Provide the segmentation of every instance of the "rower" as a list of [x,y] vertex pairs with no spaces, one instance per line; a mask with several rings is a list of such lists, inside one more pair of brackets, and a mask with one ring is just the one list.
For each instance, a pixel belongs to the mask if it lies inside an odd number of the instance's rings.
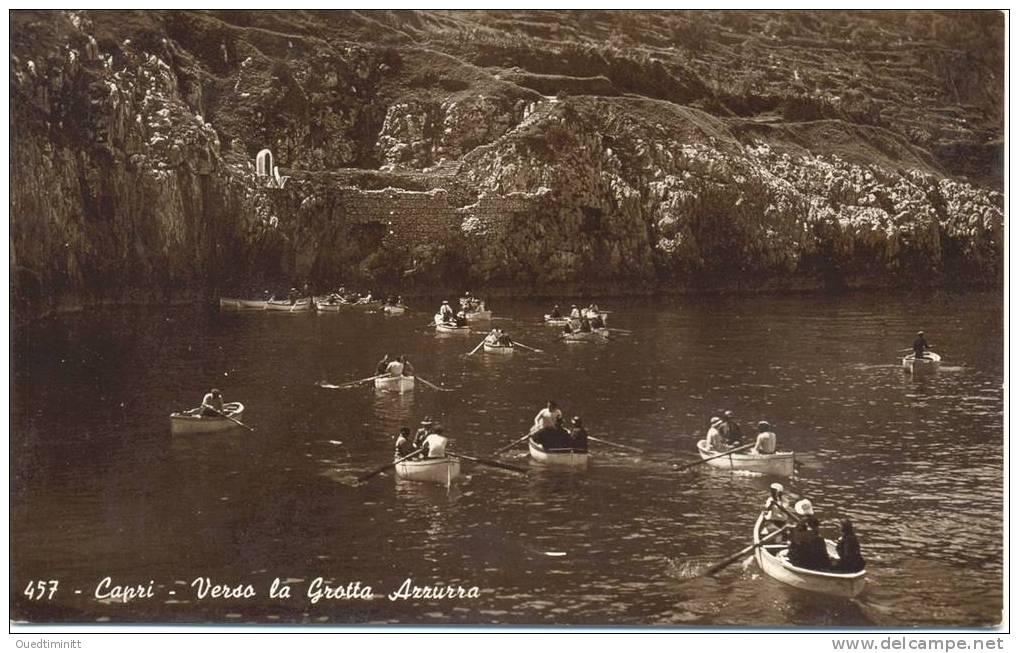
[[434,423],[431,417],[426,417],[420,424],[420,426],[415,433],[413,441],[414,450],[415,449],[421,448]]
[[814,514],[811,502],[807,499],[803,499],[795,504],[795,512],[802,518],[790,534],[788,553],[789,562],[794,566],[812,570],[825,571],[830,570],[831,562],[827,552],[826,544],[819,532],[819,523]]
[[532,433],[547,428],[555,428],[562,418],[562,413],[556,402],[549,400],[545,408],[536,415],[532,429]]
[[834,568],[837,572],[846,573],[853,573],[861,571],[865,568],[865,561],[862,556],[859,543],[850,519],[846,518],[841,521],[841,536],[837,542],[836,549],[839,559]]
[[454,316],[454,312],[448,301],[443,301],[441,307],[440,305],[439,314],[444,322],[451,322]]
[[592,332],[592,326],[590,322],[586,316],[585,317],[581,317],[580,322],[580,332],[584,333],[588,333]]
[[457,327],[461,327],[467,324],[467,319],[465,311],[460,311],[455,315],[454,321]]
[[917,331],[917,337],[914,341],[913,345],[914,355],[916,359],[922,359],[926,358],[925,351],[931,349],[925,339],[923,331]]
[[408,427],[402,427],[400,430],[396,440],[395,447],[394,457],[398,459],[403,458],[413,453],[416,449],[412,441],[410,430]]
[[404,369],[404,365],[402,361],[398,358],[390,362],[387,367],[386,371],[390,377],[399,377],[403,375]]
[[588,435],[582,424],[582,419],[578,416],[574,416],[571,421],[570,442],[570,448],[575,452],[582,452],[586,453],[588,450]]
[[498,344],[502,346],[512,346],[513,342],[509,334],[500,329],[499,330]]
[[590,319],[590,326],[594,329],[601,329],[605,326],[603,321],[599,314],[595,313]]
[[500,329],[494,327],[485,338],[485,342],[488,344],[494,345],[498,344],[501,333]]
[[723,425],[722,432],[730,446],[737,446],[741,443],[742,437],[741,425],[735,418],[733,410],[725,410],[723,414]]
[[765,421],[758,422],[758,433],[755,445],[751,450],[751,454],[762,455],[774,454],[776,450],[777,440],[775,433],[771,431],[771,427],[769,423]]
[[222,412],[224,407],[224,402],[221,393],[219,389],[213,388],[203,398],[200,410],[202,416],[210,417],[215,416],[222,416]]
[[429,434],[424,438],[423,444],[426,449],[425,458],[445,458],[445,449],[448,443],[448,439],[443,435],[444,429],[440,426],[434,426]]
[[791,510],[789,505],[784,495],[784,487],[779,483],[772,483],[769,488],[771,494],[764,505],[765,517],[765,523],[771,526],[776,530],[783,528],[787,524],[788,514]]
[[411,377],[414,376],[414,369],[412,365],[408,359],[406,355],[401,355],[399,359],[403,366],[402,375]]
[[725,443],[720,428],[723,422],[718,416],[712,416],[709,422],[709,427],[705,437],[707,444],[709,450],[716,451],[725,451]]
[[383,358],[377,363],[376,368],[376,375],[381,375],[386,373],[388,365],[390,361],[390,357],[388,353],[386,353]]
[[562,319],[562,314],[559,305],[555,305],[550,314],[549,317],[553,319]]
[[579,319],[581,316],[580,312],[577,306],[574,303],[571,307],[571,311],[570,316],[573,319]]

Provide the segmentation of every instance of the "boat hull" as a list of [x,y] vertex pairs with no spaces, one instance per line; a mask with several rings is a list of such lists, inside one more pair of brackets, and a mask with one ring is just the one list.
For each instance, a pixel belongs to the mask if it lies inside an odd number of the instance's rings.
[[[766,544],[755,549],[754,557],[758,565],[763,572],[774,579],[787,585],[808,591],[830,595],[851,598],[858,596],[864,590],[866,583],[866,570],[849,574],[817,571],[795,567],[787,560],[788,548],[786,544]],[[763,512],[754,525],[754,543],[760,543]],[[836,552],[836,543],[826,540],[829,557],[834,561],[838,559]]]
[[437,333],[448,333],[469,334],[471,330],[469,326],[466,325],[462,326],[456,326],[445,323],[442,319],[440,315],[436,314],[433,321],[434,321],[435,327]]
[[[795,460],[795,452],[777,452],[773,454],[751,454],[742,452],[706,461],[707,466],[723,469],[748,471],[766,475],[781,476],[790,476],[794,474]],[[697,444],[698,452],[703,460],[718,453],[707,448],[706,440],[700,440]]]
[[284,300],[280,301],[276,300],[266,302],[265,310],[279,312],[305,312],[311,310],[312,304],[311,299],[305,298],[292,303]]
[[402,306],[387,305],[383,306],[383,310],[386,314],[395,315],[403,315],[406,311],[406,307]]
[[551,451],[547,451],[532,440],[528,440],[530,456],[537,463],[548,466],[576,468],[587,468],[590,454],[586,452],[575,452],[571,451],[565,452]]
[[485,352],[498,355],[508,355],[513,353],[514,349],[514,345],[493,345],[486,342],[483,346]]
[[903,357],[902,362],[903,370],[915,375],[929,374],[935,372],[940,368],[941,356],[933,352],[927,352],[926,357],[922,359],[918,359],[912,354]]
[[219,298],[219,307],[222,309],[235,309],[240,308],[240,300],[231,298]]
[[552,317],[548,314],[544,314],[544,320],[545,324],[551,326],[564,326],[569,323],[569,318],[565,317],[555,318]]
[[267,302],[266,300],[249,300],[239,299],[238,302],[238,308],[246,310],[265,310]]
[[374,385],[376,389],[393,392],[403,393],[413,389],[415,385],[415,377],[411,376],[400,376],[398,377],[386,377],[374,379]]
[[468,322],[483,321],[487,321],[492,319],[492,310],[484,310],[473,312],[465,313],[466,318]]
[[438,458],[404,461],[396,465],[396,473],[399,478],[410,481],[435,483],[447,485],[453,480],[460,476],[460,460],[455,458],[447,457],[445,458]]
[[609,329],[597,329],[590,332],[583,332],[563,333],[563,339],[567,342],[600,342],[608,340],[609,336]]
[[[229,430],[238,427],[237,423],[222,417],[210,417],[195,415],[188,413],[174,413],[170,415],[171,433],[175,435],[210,433]],[[239,420],[244,410],[244,405],[236,401],[224,404],[224,413]]]
[[340,303],[316,302],[315,305],[317,312],[340,312],[345,305]]

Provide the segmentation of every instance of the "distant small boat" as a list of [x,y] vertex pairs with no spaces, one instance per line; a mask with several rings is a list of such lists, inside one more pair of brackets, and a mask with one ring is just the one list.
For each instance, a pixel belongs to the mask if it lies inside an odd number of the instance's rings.
[[[777,476],[790,476],[794,474],[795,456],[794,452],[777,452],[773,454],[753,454],[743,451],[705,461],[708,466],[724,469],[749,471],[761,474]],[[708,448],[707,441],[703,439],[697,442],[698,452],[703,460],[721,452],[714,451]]]
[[339,312],[347,305],[342,303],[336,302],[335,303],[327,301],[316,301],[315,304],[316,310],[320,312]]
[[397,377],[390,377],[374,378],[374,388],[393,392],[403,393],[413,389],[415,385],[415,376],[399,376]]
[[564,326],[569,323],[569,318],[565,316],[554,318],[549,314],[544,314],[544,321],[546,325],[555,326]]
[[239,309],[252,310],[265,310],[267,302],[267,300],[249,300],[242,299],[238,300]]
[[233,298],[219,298],[219,307],[222,309],[235,309],[240,308],[240,304],[241,300]]
[[399,315],[404,314],[407,310],[406,306],[402,305],[387,305],[389,304],[383,306],[383,310],[386,314]]
[[[842,573],[831,571],[818,571],[797,567],[788,561],[788,544],[765,544],[755,549],[754,557],[758,565],[763,572],[774,579],[791,586],[808,591],[850,598],[858,596],[864,589],[866,582],[866,570],[852,573]],[[755,544],[761,541],[765,515],[762,511],[755,524],[753,536]],[[833,562],[837,561],[836,543],[825,539],[827,551]]]
[[449,485],[453,480],[460,476],[460,459],[452,457],[429,458],[414,460],[407,460],[396,464],[396,472],[398,477],[406,480],[437,483],[445,485]]
[[514,350],[514,346],[511,344],[507,345],[497,344],[491,344],[487,341],[483,344],[485,353],[490,353],[503,355],[508,354],[512,354]]
[[576,468],[587,467],[589,460],[589,453],[570,449],[546,449],[529,437],[528,441],[530,456],[537,462],[544,465],[569,467]]
[[451,333],[470,334],[470,328],[468,325],[458,326],[454,324],[449,324],[443,321],[442,317],[439,313],[434,316],[434,323],[437,332],[446,333]]
[[563,333],[563,339],[567,342],[595,342],[608,340],[610,331],[606,328],[594,329],[589,332],[585,332],[575,331],[571,333]]
[[917,359],[913,353],[903,357],[902,362],[903,369],[914,375],[921,375],[935,372],[940,368],[941,356],[929,350],[922,359]]
[[312,306],[312,301],[309,297],[292,302],[288,300],[271,300],[266,302],[265,310],[269,311],[290,312],[300,312],[309,311]]
[[[181,413],[174,413],[170,415],[171,433],[179,435],[184,434],[209,433],[227,430],[238,427],[237,423],[225,417],[217,416],[201,416],[201,408]],[[239,402],[230,402],[223,405],[223,413],[238,420],[244,411],[244,406]]]

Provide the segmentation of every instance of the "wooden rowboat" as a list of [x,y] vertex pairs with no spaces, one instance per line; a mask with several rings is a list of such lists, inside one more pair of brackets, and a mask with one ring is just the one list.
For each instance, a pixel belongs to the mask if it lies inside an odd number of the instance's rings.
[[399,478],[413,481],[438,483],[444,485],[448,485],[455,479],[460,476],[460,459],[451,457],[443,458],[429,458],[414,460],[407,460],[396,464],[396,473]]
[[265,310],[269,311],[288,312],[299,312],[310,311],[313,301],[309,298],[304,298],[292,303],[288,300],[271,300],[266,302]]
[[448,324],[444,322],[440,314],[436,314],[434,317],[435,328],[437,333],[451,333],[468,334],[471,332],[469,325],[457,326],[453,324]]
[[383,377],[374,379],[374,385],[376,389],[394,392],[403,393],[413,389],[415,385],[415,376],[399,376],[397,377]]
[[[769,576],[788,585],[809,591],[831,595],[852,598],[858,596],[864,589],[866,582],[866,570],[852,573],[845,573],[818,571],[796,567],[788,561],[788,544],[766,544],[755,549],[754,557],[761,570]],[[754,543],[760,543],[765,515],[762,511],[754,526]],[[825,540],[828,553],[834,564],[838,559],[835,541]]]
[[265,310],[267,302],[266,300],[252,300],[238,299],[238,306],[240,309],[251,310]]
[[235,309],[240,308],[240,301],[242,300],[231,298],[219,298],[219,307],[222,309]]
[[[795,452],[777,452],[773,454],[753,454],[748,451],[744,451],[706,461],[708,466],[724,469],[749,471],[761,474],[780,476],[790,476],[794,474]],[[702,460],[721,453],[708,448],[707,441],[702,439],[696,444]]]
[[917,359],[914,354],[910,354],[902,358],[902,366],[904,370],[909,372],[914,375],[926,374],[936,372],[939,368],[941,360],[941,355],[928,351],[923,359]]
[[610,331],[606,328],[594,329],[589,332],[581,332],[577,331],[570,333],[563,333],[563,339],[567,342],[598,342],[608,340]]
[[[202,416],[200,408],[180,413],[174,413],[170,415],[171,433],[177,435],[218,432],[238,427],[237,423],[224,417],[216,416]],[[244,406],[239,402],[230,402],[223,405],[223,413],[238,420],[244,411]]]
[[492,344],[485,342],[483,346],[486,353],[498,354],[501,355],[512,354],[514,350],[514,346],[511,344],[508,345]]
[[398,315],[403,314],[407,311],[406,306],[400,305],[383,305],[383,311],[387,314]]
[[340,312],[348,304],[338,303],[340,302],[333,303],[326,301],[316,301],[315,305],[317,312]]
[[528,439],[530,456],[534,460],[542,465],[567,467],[576,468],[583,468],[588,465],[589,457],[589,453],[576,451],[569,449],[555,449],[547,450],[532,439]]
[[570,322],[569,317],[563,316],[558,318],[554,318],[549,314],[544,314],[544,320],[545,324],[551,326],[564,326]]

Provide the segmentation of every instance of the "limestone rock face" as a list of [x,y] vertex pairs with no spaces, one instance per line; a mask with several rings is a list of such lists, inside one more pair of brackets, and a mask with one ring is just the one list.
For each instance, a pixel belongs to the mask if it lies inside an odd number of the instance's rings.
[[[993,12],[824,13],[804,18],[794,12],[557,13],[554,26],[543,13],[427,12],[51,12],[19,11],[11,13],[11,266],[13,302],[29,314],[90,303],[198,297],[308,280],[315,284],[347,282],[404,292],[447,285],[520,289],[702,289],[894,285],[999,284],[1003,265],[1001,22]],[[287,182],[255,176],[254,155],[268,147]]]

